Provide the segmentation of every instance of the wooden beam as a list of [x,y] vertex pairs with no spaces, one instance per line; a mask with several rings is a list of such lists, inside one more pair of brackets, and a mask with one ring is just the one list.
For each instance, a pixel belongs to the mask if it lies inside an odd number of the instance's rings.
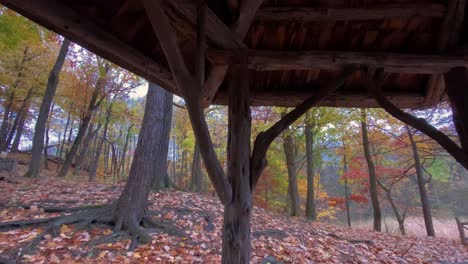
[[375,7],[357,8],[320,8],[298,7],[268,7],[260,9],[256,15],[255,20],[263,20],[278,21],[282,20],[301,21],[338,21],[375,20],[391,18],[409,18],[417,16],[424,17],[443,17],[446,11],[446,6],[442,4],[432,4],[424,3],[416,4],[408,3],[410,4],[388,5]]
[[[263,0],[243,0],[240,7],[238,20],[231,27],[232,31],[242,39],[244,39],[254,19],[256,13],[258,9],[262,4]],[[229,66],[224,65],[218,66],[213,65],[208,73],[208,77],[205,83],[203,91],[203,106],[205,107],[209,106],[212,102],[221,85],[225,78]]]
[[[468,66],[468,55],[426,55],[370,52],[349,52],[327,51],[302,51],[298,52],[255,50],[250,50],[248,62],[249,68],[259,71],[292,70],[323,69],[327,69],[334,70],[339,69],[346,65],[359,65],[377,68],[385,68],[386,72],[408,73],[419,74],[427,74],[442,73],[447,71],[451,68],[462,66]],[[208,50],[208,57],[212,64],[217,65],[227,65],[235,63],[236,59],[232,52],[219,50]]]
[[[293,91],[289,90],[285,91],[281,91],[275,90],[267,92],[257,91],[251,91],[251,106],[271,106],[294,107],[303,102],[305,98],[308,98],[315,93],[312,91]],[[339,107],[365,107],[367,108],[380,107],[376,102],[374,98],[366,92],[356,93],[351,93],[339,90],[323,98],[316,106]],[[384,95],[397,106],[403,108],[416,108],[421,107],[424,103],[425,98],[422,93],[408,92],[391,92]],[[214,104],[227,105],[228,99],[228,94],[225,90],[219,92],[213,102]]]
[[[206,33],[207,38],[211,41],[217,46],[224,49],[243,49],[247,47],[241,39],[229,29],[229,27],[224,24],[211,9],[207,8],[206,21],[207,24]],[[175,13],[179,13],[189,21],[193,25],[197,25],[197,11],[198,7],[197,6],[196,1],[182,0],[173,0],[169,1],[166,1],[166,5],[172,8]]]
[[63,1],[53,0],[24,0],[20,1],[12,0],[0,0],[0,3],[47,28],[60,34],[89,50],[110,61],[111,61],[175,94],[180,94],[176,87],[170,71],[148,56],[133,48],[93,22],[65,5]]

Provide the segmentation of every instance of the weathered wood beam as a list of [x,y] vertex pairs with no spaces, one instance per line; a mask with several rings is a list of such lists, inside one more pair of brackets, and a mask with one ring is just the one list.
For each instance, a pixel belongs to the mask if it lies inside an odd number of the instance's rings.
[[[314,93],[313,91],[274,91],[266,92],[253,90],[255,91],[251,91],[251,106],[271,106],[294,107],[303,102],[305,98],[311,97]],[[316,105],[318,106],[335,107],[365,107],[367,108],[380,107],[372,96],[366,92],[356,93],[350,93],[342,91],[337,91],[325,97]],[[423,105],[425,98],[422,93],[408,92],[390,92],[385,94],[386,98],[388,99],[400,108],[417,108]],[[228,101],[228,95],[226,91],[220,91],[213,102],[214,104],[227,105]]]
[[[294,52],[280,51],[250,50],[248,61],[249,68],[259,71],[290,70],[304,70],[316,68],[334,70],[339,69],[346,65],[359,65],[377,68],[385,68],[386,72],[425,74],[443,73],[447,71],[451,68],[468,65],[468,55],[425,55],[407,54],[368,52],[349,52],[327,51],[306,51]],[[221,50],[209,50],[207,55],[212,64],[217,65],[227,65],[235,63],[236,59],[232,52]]]
[[[217,46],[224,49],[242,49],[247,47],[241,39],[229,29],[229,27],[224,24],[211,9],[207,8],[206,19],[207,26],[206,30],[206,34],[207,38]],[[193,25],[197,25],[197,11],[198,7],[196,1],[182,0],[170,0],[172,1],[167,1],[166,5],[168,5],[172,8],[174,12],[179,13],[189,21]]]
[[282,20],[301,21],[339,21],[374,20],[392,18],[408,18],[417,16],[424,17],[443,17],[446,11],[446,6],[442,4],[414,3],[408,3],[410,4],[385,5],[376,7],[354,8],[320,8],[298,7],[268,7],[258,10],[255,20],[261,20],[278,21]]
[[[449,49],[456,48],[460,33],[461,33],[461,25],[464,18],[465,6],[466,0],[449,0],[447,6],[447,10],[443,20],[440,26],[437,44],[437,51],[441,54],[446,53]],[[433,74],[429,79],[426,86],[426,97],[424,105],[431,106],[439,102],[445,91],[445,85],[442,74]]]
[[180,94],[176,87],[170,71],[148,56],[133,48],[93,22],[65,5],[63,1],[53,0],[24,0],[20,1],[10,0],[0,0],[0,3],[47,28],[56,32],[64,36],[72,41],[97,54],[156,84],[175,94]]
[[[263,0],[243,0],[240,7],[238,20],[231,27],[232,31],[238,36],[242,39],[244,39],[254,19],[256,13],[258,9],[262,4]],[[204,107],[209,106],[212,102],[221,85],[225,78],[228,68],[226,64],[221,66],[212,66],[208,74],[208,77],[205,83],[203,91],[203,103]]]

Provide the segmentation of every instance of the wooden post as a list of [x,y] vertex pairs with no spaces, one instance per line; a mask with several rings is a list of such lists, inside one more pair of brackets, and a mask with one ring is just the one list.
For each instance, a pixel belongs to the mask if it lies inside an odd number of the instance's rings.
[[231,184],[232,190],[232,197],[231,201],[226,202],[224,210],[222,257],[222,263],[250,263],[250,223],[252,208],[252,191],[250,181],[250,155],[251,117],[249,97],[249,92],[248,71],[246,63],[247,58],[245,55],[243,64],[232,66],[229,72],[230,91],[229,106],[228,166],[228,178]]

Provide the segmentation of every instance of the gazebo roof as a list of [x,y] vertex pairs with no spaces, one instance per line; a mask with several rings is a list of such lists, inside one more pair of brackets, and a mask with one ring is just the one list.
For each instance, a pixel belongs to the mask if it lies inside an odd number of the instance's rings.
[[[248,49],[252,105],[295,106],[339,75],[345,65],[352,64],[383,69],[388,73],[382,90],[392,102],[401,107],[420,108],[434,105],[445,99],[445,89],[442,74],[452,67],[468,65],[468,57],[455,51],[462,41],[465,7],[465,0],[432,1],[390,0],[361,1],[351,0],[264,0],[256,14],[251,25],[240,25],[249,19],[242,20],[245,11],[237,0],[208,0],[207,33],[208,44],[206,74],[207,78],[204,94],[206,104],[227,104],[227,86],[223,82],[226,66],[235,62],[235,50]],[[133,0],[0,0],[3,4],[38,23],[66,37],[101,56],[151,81],[176,94],[180,95],[141,1]],[[164,7],[177,33],[179,43],[188,65],[195,65],[197,1],[183,0],[167,0]],[[377,105],[366,91],[366,75],[357,71],[342,87],[321,102],[323,106],[372,107]],[[237,25],[232,20],[240,13],[240,19]]]

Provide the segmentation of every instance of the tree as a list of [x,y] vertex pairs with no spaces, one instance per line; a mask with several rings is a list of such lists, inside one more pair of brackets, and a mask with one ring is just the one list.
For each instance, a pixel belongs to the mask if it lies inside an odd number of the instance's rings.
[[103,99],[102,93],[105,88],[107,75],[111,67],[109,63],[101,61],[98,57],[98,66],[99,76],[95,86],[94,90],[85,113],[78,130],[78,133],[66,158],[57,176],[61,177],[65,177],[74,160],[77,153],[82,140],[85,135],[94,113],[102,101]]
[[294,143],[293,131],[291,128],[287,128],[283,134],[283,147],[285,155],[287,167],[288,175],[288,191],[290,210],[290,216],[300,216],[300,202],[297,181],[297,168],[296,164],[297,154],[295,142]]
[[26,176],[35,178],[39,176],[40,164],[44,143],[44,137],[46,126],[47,121],[51,105],[59,80],[59,74],[65,61],[68,50],[70,43],[69,39],[64,39],[61,48],[54,66],[50,73],[46,89],[41,105],[35,127],[31,159],[30,165]]
[[431,209],[426,187],[427,181],[424,176],[424,174],[421,162],[417,145],[413,138],[413,135],[409,127],[406,124],[405,128],[407,132],[410,141],[414,159],[416,172],[417,182],[419,190],[424,220],[426,231],[428,236],[435,236],[434,226],[433,226]]
[[116,204],[115,210],[113,213],[113,220],[116,230],[124,228],[132,232],[134,236],[142,242],[148,242],[150,238],[139,226],[143,219],[146,217],[148,196],[154,182],[161,180],[166,174],[166,170],[157,170],[165,166],[167,159],[169,136],[172,107],[172,94],[153,84],[150,84],[147,96],[144,116],[132,165],[131,166],[129,177],[122,193]]
[[381,212],[379,200],[378,196],[377,177],[375,167],[370,151],[368,134],[367,127],[367,117],[365,109],[361,109],[361,130],[363,146],[364,153],[366,160],[369,173],[369,187],[370,195],[372,203],[373,211],[373,227],[374,231],[381,231]]
[[306,212],[305,214],[308,219],[313,220],[317,220],[317,216],[315,199],[314,176],[315,172],[314,167],[314,134],[315,120],[311,115],[310,110],[306,116],[305,136],[306,138],[306,152],[307,174],[307,189],[306,208]]

